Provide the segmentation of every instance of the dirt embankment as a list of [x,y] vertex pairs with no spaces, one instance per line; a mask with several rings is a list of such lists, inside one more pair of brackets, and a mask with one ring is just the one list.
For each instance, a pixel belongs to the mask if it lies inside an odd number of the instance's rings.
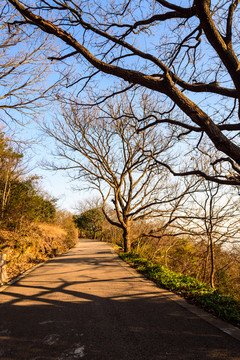
[[72,229],[70,230],[56,225],[40,223],[38,224],[32,224],[27,228],[21,231],[14,231],[0,230],[0,254],[6,254],[6,259],[7,263],[6,267],[8,279],[9,280],[19,275],[33,266],[55,256],[63,253],[75,245],[77,238],[77,229]]

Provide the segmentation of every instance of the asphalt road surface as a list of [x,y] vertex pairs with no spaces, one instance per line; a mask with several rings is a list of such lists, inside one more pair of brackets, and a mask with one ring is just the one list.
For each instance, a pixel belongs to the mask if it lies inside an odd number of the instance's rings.
[[37,268],[14,284],[5,288],[0,294],[0,360],[7,360],[73,360],[77,359],[100,360],[178,360],[206,360],[211,359],[240,360],[240,342],[169,298],[169,293],[145,279],[115,256],[107,244],[90,240],[81,240],[77,246],[64,255],[56,258]]

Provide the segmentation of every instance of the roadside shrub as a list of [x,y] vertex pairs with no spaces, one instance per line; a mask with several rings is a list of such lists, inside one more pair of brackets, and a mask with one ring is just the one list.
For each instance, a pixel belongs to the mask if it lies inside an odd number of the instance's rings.
[[230,322],[235,325],[240,326],[240,301],[232,296],[226,295],[217,290],[206,285],[192,277],[171,271],[163,266],[140,257],[134,253],[120,253],[119,257],[150,279],[157,283],[160,286],[176,293],[182,296],[193,303],[200,306],[205,309],[205,310],[222,319]]

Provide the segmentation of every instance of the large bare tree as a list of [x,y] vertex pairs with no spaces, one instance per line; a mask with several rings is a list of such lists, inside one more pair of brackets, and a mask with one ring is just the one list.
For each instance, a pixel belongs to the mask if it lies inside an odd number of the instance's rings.
[[[152,128],[147,129],[137,134],[135,130],[135,121],[122,115],[122,109],[131,108],[131,102],[122,96],[118,102],[108,103],[108,111],[92,108],[87,111],[74,105],[63,108],[63,117],[58,117],[55,123],[50,125],[47,130],[49,135],[53,136],[58,142],[58,155],[64,162],[55,164],[55,169],[71,169],[71,176],[76,180],[80,180],[82,188],[95,189],[102,195],[102,209],[107,220],[113,225],[121,229],[123,233],[124,251],[130,251],[132,238],[131,233],[132,224],[143,219],[150,219],[161,215],[166,209],[166,204],[181,197],[182,189],[177,187],[175,183],[170,184],[167,170],[163,167],[160,172],[159,164],[153,162],[144,149],[148,148],[152,155],[167,162],[170,148],[174,142],[174,136],[168,130],[164,135]],[[147,116],[147,109],[142,109],[143,113]]]
[[[239,0],[222,0],[218,1],[202,0],[175,1],[159,0],[128,0],[107,2],[103,0],[76,1],[72,0],[32,1],[5,0],[14,6],[22,15],[15,24],[21,26],[27,24],[31,27],[38,27],[44,32],[53,35],[60,40],[58,56],[54,53],[49,59],[69,65],[73,57],[80,65],[78,75],[73,79],[69,79],[68,86],[77,84],[80,90],[85,88],[93,78],[101,73],[109,74],[123,81],[119,92],[134,87],[144,88],[157,94],[156,102],[165,104],[164,112],[159,111],[152,118],[152,125],[167,123],[179,128],[179,139],[186,139],[192,149],[198,149],[204,154],[209,165],[207,173],[194,161],[188,164],[188,169],[179,166],[170,170],[175,174],[195,174],[220,183],[240,185],[240,157],[239,136],[240,124],[239,120],[240,108],[239,104],[240,94],[239,29]],[[213,157],[209,155],[208,146],[214,147],[217,151]],[[102,95],[101,101],[111,95],[110,92]],[[211,145],[205,146],[207,137]]]

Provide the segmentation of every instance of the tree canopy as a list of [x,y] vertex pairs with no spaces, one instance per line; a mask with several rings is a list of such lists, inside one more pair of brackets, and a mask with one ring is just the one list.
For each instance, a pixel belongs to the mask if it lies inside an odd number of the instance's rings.
[[[188,168],[183,168],[180,163],[168,169],[175,175],[186,175],[193,174],[224,184],[239,185],[240,179],[239,115],[240,86],[239,37],[238,25],[239,21],[239,0],[216,1],[204,0],[173,1],[159,0],[150,0],[100,1],[32,1],[5,0],[18,10],[21,16],[13,22],[15,26],[25,26],[36,27],[60,40],[58,51],[48,58],[53,62],[62,63],[62,68],[68,67],[69,71],[64,84],[69,87],[77,85],[79,94],[100,73],[109,74],[122,81],[117,91],[100,93],[94,103],[104,101],[117,92],[138,88],[156,94],[156,101],[159,105],[159,111],[152,116],[152,122],[149,126],[167,124],[178,128],[178,140],[185,140],[194,155],[189,158]],[[196,148],[204,157],[208,166],[202,169],[195,159]],[[79,66],[76,73],[72,73],[72,58]],[[93,81],[91,90],[96,92],[96,85]]]
[[[59,161],[52,165],[55,169],[67,169],[71,171],[72,178],[80,182],[80,187],[97,190],[101,194],[102,204],[102,210],[109,223],[121,229],[123,233],[125,251],[130,251],[132,238],[130,231],[133,224],[144,219],[151,219],[160,215],[163,211],[168,212],[167,204],[180,201],[186,194],[188,189],[193,190],[194,183],[178,186],[176,181],[169,182],[170,177],[164,166],[160,166],[158,162],[166,161],[171,155],[171,149],[174,143],[174,130],[169,130],[162,133],[151,127],[136,133],[136,119],[125,116],[133,107],[129,98],[125,95],[108,104],[108,111],[93,108],[87,111],[75,105],[67,106],[63,109],[63,116],[50,123],[47,129],[48,134],[57,140]],[[149,110],[144,97],[138,111],[147,117]]]
[[85,211],[79,215],[75,215],[74,218],[74,222],[79,230],[82,231],[86,231],[91,238],[95,239],[97,235],[97,233],[102,231],[102,224],[105,218],[101,208],[92,208],[90,209]]

